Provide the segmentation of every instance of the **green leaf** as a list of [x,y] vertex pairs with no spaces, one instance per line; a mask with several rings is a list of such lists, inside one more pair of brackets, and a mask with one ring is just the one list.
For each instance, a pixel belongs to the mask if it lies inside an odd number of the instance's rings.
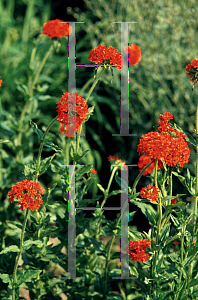
[[137,211],[134,211],[129,213],[129,218],[128,222],[131,222],[132,221],[134,216]]
[[0,143],[6,143],[10,142],[10,140],[4,139],[0,139]]
[[176,196],[167,196],[163,198],[162,197],[161,203],[163,204],[165,201],[176,198]]
[[129,266],[130,272],[130,274],[136,276],[138,279],[139,275],[139,274],[137,270],[134,266]]
[[111,259],[109,260],[120,259],[120,252],[114,252],[110,258]]
[[165,170],[167,171],[167,170],[165,161],[162,157],[161,160],[163,164]]
[[30,247],[34,244],[40,246],[42,245],[42,242],[38,240],[39,241],[34,241],[28,240],[26,241],[25,241],[23,246],[23,250],[29,250],[27,249],[32,248]]
[[56,154],[53,155],[42,160],[40,165],[39,176],[41,176],[48,168],[51,164],[52,159],[53,159]]
[[58,146],[51,142],[48,142],[44,143],[44,146],[49,148],[57,152],[62,152],[62,149],[58,147]]
[[147,217],[147,215],[146,211],[148,210],[148,211],[156,221],[156,212],[153,207],[149,204],[141,202],[135,201],[137,200],[130,199],[130,202],[140,208],[143,214]]
[[164,209],[168,211],[168,210],[173,211],[174,208],[184,206],[187,204],[185,202],[179,201],[180,202],[175,203],[177,204],[164,206]]
[[88,121],[91,115],[93,115],[94,110],[94,106],[88,108],[89,112],[86,116],[84,120],[84,123]]
[[28,96],[29,96],[29,91],[27,86],[23,84],[21,84],[17,81],[15,81],[17,90],[19,90],[23,95]]
[[89,165],[79,167],[76,171],[76,176],[79,177],[77,176],[82,176],[84,174],[89,172],[92,165],[91,164]]
[[122,193],[126,193],[124,191],[120,190],[117,190],[113,191],[109,194],[108,194],[107,198],[110,198],[108,197],[112,196]]
[[124,191],[128,196],[128,184],[125,182],[127,181],[125,181],[119,177],[120,176],[115,175],[115,179],[117,183],[118,183],[120,187],[124,189]]
[[36,167],[37,165],[33,163],[31,163],[27,165],[24,165],[24,175],[27,177],[32,177],[35,173]]
[[163,227],[161,234],[160,235],[159,241],[160,239],[160,244],[164,244],[164,240],[166,239],[167,233],[171,232],[170,231],[170,225],[172,224],[169,223],[167,224]]
[[22,283],[26,282],[30,282],[34,281],[32,279],[39,277],[37,276],[43,271],[41,270],[27,270],[23,273],[20,273],[17,277],[18,282],[17,284],[19,287]]
[[187,287],[189,290],[190,287],[198,285],[198,278],[196,279],[192,279],[189,283]]
[[[87,150],[81,155],[77,154],[79,155],[74,155],[72,154],[74,156],[71,156],[72,160],[76,162],[78,161],[83,157],[84,157],[89,150]],[[70,149],[71,149],[71,148],[70,147]]]
[[[179,126],[174,123],[174,129],[175,129],[179,132],[183,132],[187,137],[185,137],[186,141],[193,145],[195,148],[196,150],[196,140],[188,133],[183,131]],[[172,127],[173,129],[173,126],[171,126]]]
[[12,245],[5,248],[5,249],[0,252],[0,254],[4,254],[10,252],[20,252],[20,250],[16,245]]
[[42,140],[44,135],[42,131],[39,129],[38,128],[37,124],[35,123],[31,120],[30,119],[30,124],[33,130],[38,136],[38,139],[40,143],[41,141]]
[[143,234],[137,231],[131,230],[130,227],[132,226],[129,226],[129,235],[134,239],[132,240],[136,240],[143,239]]
[[9,286],[11,289],[12,283],[10,276],[12,275],[4,274],[0,274],[0,276],[1,280],[5,283],[9,283],[8,287]]
[[98,188],[103,192],[104,195],[106,192],[104,188],[99,184],[97,183]]
[[190,187],[186,182],[186,181],[185,177],[184,177],[180,175],[176,172],[172,172],[172,174],[174,174],[177,178],[178,176],[178,178],[184,186],[189,192],[191,195],[195,196],[195,189],[194,188],[190,188]]

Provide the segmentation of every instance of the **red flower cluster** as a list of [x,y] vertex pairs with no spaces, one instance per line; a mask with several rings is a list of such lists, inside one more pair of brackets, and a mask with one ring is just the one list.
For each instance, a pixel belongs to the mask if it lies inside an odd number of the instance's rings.
[[[73,134],[69,137],[73,137],[74,135],[75,129],[77,133],[79,130],[79,126],[83,123],[86,116],[89,113],[88,106],[85,102],[84,98],[82,98],[76,93],[69,93],[67,92],[62,95],[62,99],[61,100],[57,102],[57,106],[56,109],[59,117],[56,119],[60,121],[61,125],[60,129],[63,133],[66,129],[66,133],[68,133],[68,127],[69,125],[72,129]],[[73,102],[75,101],[75,96],[76,98],[76,112],[72,110],[73,106]],[[69,120],[69,115],[71,116]],[[76,115],[76,119],[75,121],[75,117]],[[76,125],[75,123],[76,120]]]
[[0,78],[0,87],[2,82],[3,82]]
[[23,212],[23,208],[27,209],[28,208],[33,211],[33,210],[37,211],[42,203],[43,202],[40,197],[40,194],[44,194],[44,189],[40,184],[40,183],[35,181],[31,181],[25,178],[22,182],[18,182],[15,186],[12,186],[12,190],[8,193],[10,203],[14,202],[14,199],[19,199],[18,204],[22,206],[20,208]]
[[[138,166],[141,172],[143,169],[143,168],[151,162],[151,159],[148,157],[144,155],[140,156],[138,163]],[[144,172],[142,175],[146,175],[151,173],[155,167],[155,163],[153,162]],[[158,161],[157,171],[158,170],[161,168],[163,168],[163,163],[160,161]]]
[[131,241],[130,239],[129,246],[127,246],[128,254],[131,259],[131,261],[137,261],[148,262],[148,257],[149,259],[150,255],[145,253],[147,247],[148,248],[151,243],[148,239],[144,239],[136,241]]
[[90,51],[90,54],[88,58],[89,59],[93,62],[97,64],[103,64],[112,65],[118,68],[119,71],[123,66],[124,60],[120,52],[111,46],[107,47],[106,45],[102,46],[100,43],[100,45]]
[[51,38],[60,37],[65,37],[67,35],[71,34],[72,30],[72,27],[68,24],[61,20],[57,19],[53,20],[48,21],[50,22],[44,23],[44,27],[42,33],[43,34],[47,35]]
[[109,155],[111,156],[108,157],[108,161],[113,164],[121,165],[125,165],[125,170],[127,170],[126,163],[127,162],[123,161],[117,157]]
[[141,190],[139,195],[143,198],[145,198],[149,200],[151,200],[151,202],[156,202],[158,200],[160,191],[157,187],[153,186],[152,187],[149,183],[149,185],[146,186],[148,187],[143,187]]
[[[163,158],[168,166],[173,166],[179,164],[180,167],[183,167],[183,164],[188,164],[190,154],[190,150],[185,139],[186,136],[182,133],[170,127],[168,120],[172,119],[172,113],[165,113],[162,115],[160,115],[159,128],[160,133],[156,132],[150,132],[142,136],[139,142],[138,146],[138,150],[139,154],[144,153],[146,158],[142,158],[139,162],[139,166],[141,167],[141,171],[145,165],[152,161],[154,165],[156,157],[158,160],[158,167],[163,169],[163,165],[161,159]],[[151,166],[150,169],[143,173],[151,173],[152,171]],[[152,169],[154,166],[152,164]]]
[[132,47],[128,46],[124,48],[125,53],[127,53],[127,49],[128,50],[129,56],[129,65],[133,65],[138,64],[141,60],[141,51],[140,47],[135,44],[131,44]]
[[97,174],[97,171],[93,168],[89,170],[91,171],[91,172],[95,174]]
[[187,76],[189,76],[191,82],[192,81],[193,83],[197,83],[198,79],[198,59],[194,59],[191,63],[186,66]]

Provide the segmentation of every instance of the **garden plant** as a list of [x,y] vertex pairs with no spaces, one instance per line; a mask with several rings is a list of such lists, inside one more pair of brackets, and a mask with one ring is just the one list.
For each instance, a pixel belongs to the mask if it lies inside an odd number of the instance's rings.
[[[2,133],[0,142],[14,149],[19,148],[17,159],[23,159],[22,154],[23,141],[36,133],[40,146],[31,163],[24,163],[23,179],[14,182],[7,196],[9,200],[9,209],[14,210],[17,206],[23,213],[20,221],[6,221],[6,226],[14,232],[12,239],[6,240],[1,237],[0,266],[0,299],[19,300],[20,288],[29,290],[30,299],[61,299],[59,294],[64,293],[69,300],[76,299],[106,299],[185,300],[198,298],[197,257],[198,252],[197,239],[198,167],[196,167],[196,176],[192,176],[188,168],[186,176],[182,176],[182,167],[190,162],[190,147],[194,147],[197,153],[196,166],[198,165],[198,105],[195,120],[195,139],[176,124],[170,123],[174,116],[168,111],[160,114],[157,129],[141,136],[137,145],[139,174],[134,182],[128,182],[122,179],[122,173],[130,170],[126,163],[111,152],[107,158],[110,168],[109,180],[105,187],[99,184],[95,176],[98,172],[89,164],[81,165],[81,159],[87,155],[88,150],[82,150],[80,140],[83,126],[94,113],[94,106],[89,106],[89,99],[95,87],[101,78],[106,76],[106,72],[119,72],[125,63],[131,68],[142,60],[141,47],[135,44],[123,48],[128,55],[128,62],[124,61],[119,51],[110,45],[100,45],[90,50],[89,61],[96,64],[92,85],[84,100],[80,94],[65,91],[55,105],[56,117],[51,120],[43,132],[35,122],[25,116],[32,108],[34,101],[47,100],[50,95],[45,94],[45,86],[37,86],[37,82],[46,62],[54,53],[58,52],[63,38],[68,38],[72,31],[72,27],[62,20],[55,19],[45,23],[31,53],[29,64],[29,76],[27,84],[18,84],[18,90],[23,94],[25,101],[19,120],[17,136],[12,136],[9,140],[7,135]],[[117,218],[113,221],[106,220],[103,213],[107,199],[118,194],[126,194],[129,201],[140,209],[150,223],[150,230],[144,233],[129,229],[127,234],[129,239],[125,252],[128,256],[127,265],[129,277],[124,279],[120,277],[124,263],[121,258],[121,251],[113,251],[114,237],[120,236],[122,211],[117,214]],[[194,198],[194,210],[190,215],[187,211],[189,204],[184,193],[173,194],[173,177],[177,177],[180,182]],[[187,74],[194,86],[198,79],[198,60],[195,59],[185,67]],[[40,181],[48,169],[62,179],[49,186],[46,191]],[[43,45],[39,40],[43,34],[47,37],[49,48],[38,67],[36,54]],[[92,218],[88,219],[79,208],[86,208],[91,202],[101,200],[101,206],[98,201]],[[97,185],[101,193],[94,198],[85,199],[91,185]],[[121,278],[116,280],[120,288],[121,296],[111,292],[112,277]],[[55,134],[63,140],[63,149],[51,141],[50,137]],[[144,187],[138,186],[141,176],[148,176],[150,184]],[[65,202],[53,201],[51,194],[54,189]],[[53,155],[43,158],[41,153],[45,147],[54,152]],[[60,123],[59,132],[49,134],[56,122]],[[47,244],[50,236],[60,241],[54,246]],[[76,266],[72,267],[67,257],[76,256]],[[106,245],[99,239],[103,236],[112,236]],[[118,189],[111,191],[111,183],[117,181]],[[127,217],[131,222],[136,212],[132,210]],[[121,286],[121,281],[127,281],[127,292]],[[76,229],[75,244],[69,239]],[[72,206],[71,195],[75,195],[75,207]],[[4,78],[0,79],[1,90],[4,88]],[[59,275],[54,275],[54,269],[59,266]],[[75,216],[75,225],[68,217]],[[61,252],[62,247],[66,247],[66,253]],[[64,152],[64,161],[59,158]],[[120,264],[114,263],[116,259],[120,260]],[[68,272],[70,266],[73,272]],[[75,278],[70,276],[75,273]],[[1,225],[1,231],[5,228]]]

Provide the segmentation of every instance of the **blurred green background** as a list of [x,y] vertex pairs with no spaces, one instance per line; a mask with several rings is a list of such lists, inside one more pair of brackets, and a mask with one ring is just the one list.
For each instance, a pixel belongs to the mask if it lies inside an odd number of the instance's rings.
[[[24,179],[24,164],[32,164],[33,157],[37,158],[39,144],[37,137],[29,126],[29,119],[33,120],[41,130],[45,130],[47,126],[56,115],[56,104],[61,98],[62,94],[68,90],[68,38],[61,38],[61,47],[59,53],[54,53],[47,61],[35,89],[35,95],[51,95],[49,99],[33,101],[24,121],[25,131],[23,135],[21,147],[16,147],[14,140],[19,131],[19,119],[26,100],[22,93],[17,88],[17,84],[27,85],[27,79],[31,74],[29,63],[32,50],[37,38],[42,31],[44,23],[56,18],[68,21],[85,22],[76,24],[76,63],[81,64],[91,63],[88,58],[91,49],[101,44],[114,47],[121,52],[121,24],[112,22],[125,21],[136,21],[137,23],[129,25],[129,45],[136,43],[142,50],[142,58],[139,64],[129,67],[129,112],[130,116],[129,133],[139,135],[135,137],[119,137],[111,135],[120,133],[120,70],[114,70],[113,82],[111,85],[111,73],[106,70],[104,75],[92,94],[88,103],[89,106],[95,105],[95,112],[85,125],[83,130],[86,135],[81,141],[82,149],[90,149],[89,153],[81,160],[81,164],[92,163],[97,172],[99,182],[106,189],[110,174],[110,166],[107,159],[109,155],[117,156],[128,164],[137,164],[138,160],[137,145],[142,134],[157,130],[156,126],[161,113],[171,112],[174,118],[171,123],[175,123],[194,136],[196,105],[198,93],[198,87],[192,92],[192,84],[186,74],[185,68],[193,59],[197,58],[198,34],[197,4],[196,0],[184,1],[178,0],[174,1],[128,0],[106,1],[102,0],[90,1],[68,1],[0,0],[0,76],[3,81],[0,91],[0,139],[10,139],[9,143],[0,144],[0,210],[5,213],[1,216],[1,222],[7,219],[23,218],[21,211],[11,210],[7,195],[13,184]],[[76,68],[76,85],[78,94],[86,82],[94,76],[94,68]],[[148,222],[137,208],[130,204],[130,212],[134,209],[139,211],[132,222],[140,231],[149,229]],[[42,45],[37,49],[36,58],[36,68],[40,63],[51,42],[49,38],[43,35],[41,39]],[[61,182],[59,178],[50,169],[39,179],[45,188],[55,182]],[[58,133],[59,125],[57,121],[51,131],[50,140],[61,147],[63,142]],[[194,149],[189,145],[191,149],[191,155],[189,164],[184,166],[184,175],[187,167],[195,174],[196,158]],[[139,171],[138,167],[129,167],[129,184],[131,187]],[[176,178],[173,187],[173,194],[187,193]],[[120,206],[120,196],[108,199],[106,206]],[[137,192],[144,186],[150,183],[150,179],[143,176],[137,187]],[[59,191],[55,189],[52,195],[51,201],[62,200]],[[99,192],[96,185],[91,187],[89,197],[94,196]],[[43,158],[53,154],[45,147],[42,154]],[[107,217],[113,220],[117,212],[105,212]],[[22,149],[22,157],[16,159],[17,154]],[[114,182],[111,189],[118,189],[118,185]],[[89,88],[81,96],[85,98]],[[65,161],[63,156],[58,159]]]

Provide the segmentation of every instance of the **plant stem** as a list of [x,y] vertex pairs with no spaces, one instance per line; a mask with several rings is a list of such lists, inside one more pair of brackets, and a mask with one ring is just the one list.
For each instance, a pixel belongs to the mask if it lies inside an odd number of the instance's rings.
[[23,242],[25,229],[28,217],[29,209],[29,207],[26,211],[26,212],[23,225],[21,236],[20,245],[20,251],[17,256],[16,258],[13,274],[12,292],[12,300],[15,300],[15,292],[16,276],[18,264],[23,248]]
[[[105,69],[104,67],[100,66],[97,71],[97,73],[94,78],[95,79],[93,83],[91,88],[88,93],[85,100],[85,102],[86,104],[92,92],[100,78],[100,77],[104,71]],[[79,126],[79,131],[77,135],[77,140],[76,155],[78,154],[79,145],[80,139],[80,135],[83,124]],[[90,79],[89,81],[85,84],[90,83]]]
[[144,167],[142,171],[138,174],[137,178],[136,178],[134,183],[132,189],[130,196],[133,195],[133,194],[138,183],[141,177],[144,172],[152,163],[151,161],[147,166]]
[[118,168],[119,167],[114,167],[111,175],[109,181],[107,188],[105,192],[105,197],[104,197],[100,210],[101,208],[100,214],[100,218],[98,224],[98,226],[96,234],[96,239],[100,238],[99,237],[99,233],[100,229],[101,219],[103,212],[103,210],[102,209],[106,201],[106,200],[108,197],[109,190],[113,179],[115,173]]
[[[157,209],[158,211],[158,216],[157,231],[156,240],[156,244],[158,247],[160,231],[162,216],[162,208],[161,199],[161,195],[159,195],[159,201]],[[157,295],[156,292],[156,285],[155,278],[156,266],[158,254],[158,250],[155,249],[154,252],[154,263],[152,265],[152,276],[153,282],[154,300],[155,300]],[[158,187],[157,180],[157,170],[158,160],[156,157],[155,164],[155,173],[154,175],[155,187]]]
[[57,115],[51,122],[48,126],[45,132],[42,140],[40,146],[38,154],[38,158],[36,171],[35,178],[36,176],[35,180],[37,181],[39,173],[39,169],[40,165],[41,155],[44,143],[45,138],[51,127],[56,121],[57,119]]
[[[107,279],[107,267],[108,263],[110,260],[110,256],[111,250],[115,237],[115,236],[114,234],[111,238],[111,240],[108,250],[108,251],[105,267],[105,276],[104,285],[104,289],[103,294],[105,298],[106,289]],[[121,217],[121,215],[120,215],[116,224],[116,228],[117,227],[120,221]]]
[[[198,189],[198,106],[197,104],[196,117],[196,184],[195,195],[194,210],[193,227],[192,240],[193,240],[195,233],[196,226],[197,212],[197,207],[198,195],[197,197]],[[188,284],[191,279],[192,275],[193,261],[190,264],[188,273],[189,277],[189,279]],[[193,287],[191,287],[191,292],[193,291]]]
[[[31,85],[29,92],[29,98],[26,102],[22,111],[21,116],[20,114],[19,125],[19,134],[17,140],[17,145],[19,146],[21,144],[22,134],[21,130],[23,126],[23,121],[25,114],[30,102],[32,101],[33,91],[35,85],[37,81],[39,75],[42,70],[47,59],[51,53],[53,49],[54,45],[52,44],[49,49],[46,53],[40,65],[38,70],[37,71],[34,79],[32,84]],[[35,55],[35,54],[36,50],[33,49],[34,52],[33,52],[31,56],[31,60],[30,63],[33,63],[33,61],[32,61]],[[18,160],[20,156],[22,150],[21,150],[17,153],[16,160]]]
[[[184,237],[186,225],[182,227],[182,231],[181,246],[181,259],[182,269],[181,267],[180,272],[179,281],[177,286],[177,290],[178,292],[180,288],[181,278],[183,271],[183,260],[184,244]],[[177,300],[178,298],[179,294],[177,291],[174,298],[174,300]]]

